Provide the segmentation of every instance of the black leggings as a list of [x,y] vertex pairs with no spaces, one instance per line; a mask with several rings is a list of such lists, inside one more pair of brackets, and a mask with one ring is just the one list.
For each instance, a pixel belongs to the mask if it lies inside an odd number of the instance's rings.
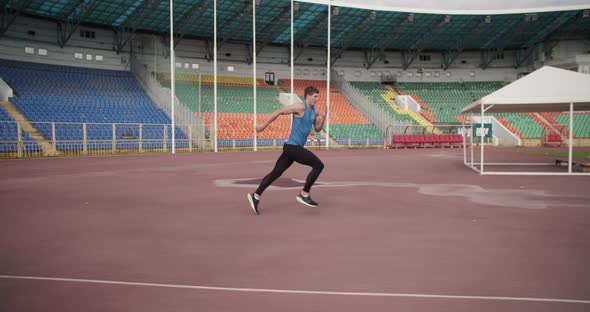
[[283,151],[281,155],[278,159],[274,168],[269,174],[264,177],[255,193],[261,195],[268,186],[278,178],[295,162],[312,167],[312,170],[307,177],[305,185],[303,189],[304,192],[309,192],[312,186],[319,176],[325,166],[318,157],[310,151],[301,146],[285,144],[283,147]]

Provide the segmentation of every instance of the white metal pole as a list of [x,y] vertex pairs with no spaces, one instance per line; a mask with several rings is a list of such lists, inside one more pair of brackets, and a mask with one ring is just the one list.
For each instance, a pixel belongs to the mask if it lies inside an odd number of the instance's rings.
[[256,77],[257,77],[256,67],[257,63],[256,62],[257,58],[256,53],[256,0],[252,0],[253,10],[253,95],[254,103],[253,114],[254,112],[253,121],[253,131],[254,135],[253,150],[257,152],[257,134],[256,130],[257,120],[257,81]]
[[291,0],[290,4],[291,6],[291,10],[290,31],[291,38],[290,55],[290,62],[291,66],[290,71],[290,79],[291,89],[290,104],[293,104],[294,102],[295,87],[294,84],[294,29],[293,25],[294,21],[294,0]]
[[481,130],[480,128],[481,134],[480,132],[481,137],[480,156],[480,174],[483,174],[484,170],[484,164],[483,166],[484,160],[484,139],[485,135],[484,126],[484,106],[482,102],[481,107],[481,117],[480,124]]
[[326,149],[329,149],[329,138],[330,116],[330,81],[331,59],[331,46],[330,48],[331,42],[331,0],[330,0],[328,4],[328,28],[327,51],[327,73],[326,90],[327,94],[326,113],[326,137],[325,139]]
[[474,134],[473,132],[474,128],[473,119],[473,113],[471,113],[470,122],[471,127],[470,128],[470,138],[471,160],[471,167],[474,167],[474,142],[473,138]]
[[573,110],[574,106],[573,102],[571,103],[570,104],[569,125],[569,144],[568,165],[568,173],[572,173],[573,149],[573,131],[574,133],[573,124]]
[[217,121],[217,0],[214,0],[214,117],[214,152],[218,152],[218,147],[217,128],[218,130]]
[[467,164],[466,147],[466,139],[467,131],[465,125],[465,120],[463,117],[462,121],[463,137],[463,157],[465,166]]
[[175,154],[175,76],[174,43],[174,33],[173,29],[174,25],[173,14],[173,1],[175,0],[170,0],[170,52],[171,74],[171,123],[172,145],[172,154]]
[[198,76],[199,82],[198,99],[198,117],[200,118],[202,117],[201,110],[201,101],[202,95],[201,97],[202,92],[201,87],[202,89],[202,74],[200,71]]
[[154,79],[157,79],[157,42],[158,42],[155,36],[152,35],[152,36],[154,40]]
[[[290,84],[291,88],[290,92],[290,104],[292,105],[294,102],[295,91],[294,80],[294,25],[293,27],[294,21],[294,0],[290,1],[291,8],[290,31],[291,40],[290,51]],[[290,124],[292,128],[293,120],[293,114],[291,114],[290,123]]]

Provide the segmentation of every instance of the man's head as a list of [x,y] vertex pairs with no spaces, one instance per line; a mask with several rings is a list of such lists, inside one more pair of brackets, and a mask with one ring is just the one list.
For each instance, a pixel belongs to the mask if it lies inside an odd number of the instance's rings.
[[306,88],[304,92],[305,102],[309,105],[315,105],[319,98],[319,91],[316,87],[312,86],[310,86]]

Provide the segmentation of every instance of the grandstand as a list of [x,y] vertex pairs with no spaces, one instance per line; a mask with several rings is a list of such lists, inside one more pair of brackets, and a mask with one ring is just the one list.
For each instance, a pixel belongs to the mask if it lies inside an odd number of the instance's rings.
[[[253,101],[252,80],[245,77],[225,77],[219,81],[218,90],[218,136],[220,146],[225,147],[229,146],[236,147],[252,146],[254,134],[252,129],[253,121]],[[200,82],[198,76],[192,75],[182,75],[182,81],[176,84],[177,96],[184,103],[196,114],[204,117],[206,127],[211,130],[214,108],[214,88],[211,84],[210,76],[202,76]],[[278,99],[282,90],[277,87],[272,87],[262,82],[258,82],[262,87],[257,90],[257,106],[258,120],[263,121],[273,112],[283,106]],[[264,131],[257,136],[259,146],[283,144],[289,136],[290,126],[290,117],[281,115],[277,120]],[[159,76],[160,82],[165,88],[170,88],[169,76]],[[309,140],[314,141],[316,136],[322,136],[314,132]]]
[[[229,147],[234,139],[239,140],[235,146],[251,146],[253,138],[252,126],[253,122],[253,105],[252,80],[245,77],[225,77],[219,80],[218,91],[218,137],[221,141],[220,145]],[[384,134],[374,127],[369,120],[350,104],[348,100],[332,86],[331,91],[331,118],[330,137],[340,144],[381,144]],[[198,115],[202,115],[208,128],[211,127],[213,109],[213,87],[208,76],[202,76],[200,83],[197,75],[180,75],[181,81],[176,83],[177,94],[180,100],[185,103]],[[271,86],[259,80],[256,85],[261,86],[257,91],[257,106],[258,120],[263,121],[273,112],[282,106],[279,100],[280,93],[289,93],[291,88],[289,79],[279,79],[279,86]],[[288,116],[281,116],[268,129],[258,135],[260,145],[273,145],[284,142],[290,132],[290,120]],[[295,79],[295,94],[303,99],[305,87],[314,86],[320,90],[320,98],[318,102],[318,110],[324,111],[326,107],[326,82],[322,80],[305,80]],[[160,82],[165,88],[170,88],[169,76],[163,75],[159,76]],[[322,139],[325,135],[313,131],[309,141],[314,142],[316,137]]]
[[[142,139],[145,147],[162,148],[164,132],[171,133],[169,116],[157,107],[128,71],[114,71],[50,65],[45,65],[23,62],[0,60],[0,77],[11,86],[18,96],[9,99],[20,113],[39,130],[45,139],[55,141],[57,151],[85,149],[83,141],[89,142],[87,148],[116,149],[136,149],[139,143],[132,139],[137,139],[141,126]],[[182,141],[188,137],[177,127],[176,137]]]
[[[16,5],[10,2],[3,6],[11,17],[0,32],[0,85],[15,92],[2,116],[6,125],[2,141],[7,151],[29,146],[31,150],[57,151],[102,150],[106,152],[139,152],[149,144],[153,150],[167,151],[173,146],[214,150],[218,146],[232,148],[252,148],[254,144],[254,108],[253,87],[257,88],[256,119],[260,122],[282,106],[279,97],[292,91],[302,98],[304,88],[311,85],[321,90],[318,110],[326,109],[327,85],[330,95],[329,132],[313,133],[309,141],[339,147],[357,145],[381,147],[388,128],[396,134],[456,134],[457,126],[471,117],[460,113],[462,107],[512,82],[545,62],[555,66],[571,67],[571,57],[586,53],[583,43],[590,28],[589,8],[577,7],[496,14],[450,14],[396,11],[382,7],[371,9],[341,6],[331,16],[331,44],[326,43],[328,6],[312,2],[299,2],[294,10],[294,48],[290,43],[290,1],[256,1],[257,30],[257,50],[252,54],[252,6],[245,2],[218,0],[217,51],[210,45],[214,29],[212,23],[213,7],[209,2],[176,0],[173,17],[176,30],[174,61],[170,62],[168,3],[164,2],[118,1],[121,13],[115,13],[107,7],[110,1],[94,6],[63,0],[49,0],[42,5],[37,0]],[[551,135],[566,139],[569,131],[561,112],[491,114],[500,126],[532,145],[542,145],[544,136]],[[282,116],[264,132],[257,135],[256,145],[277,148],[287,138],[290,128],[290,118]],[[574,133],[581,145],[588,136],[586,114],[576,114],[575,120],[580,123]],[[57,43],[47,44],[54,21],[74,20],[72,29],[59,28]],[[217,110],[214,109],[214,64],[217,68]],[[255,55],[260,72],[253,82],[251,68]],[[26,119],[21,126],[20,146],[15,119]],[[195,140],[201,117],[205,135]],[[586,70],[585,58],[576,59],[579,71]],[[546,47],[544,57],[534,53],[541,44]],[[173,118],[177,122],[175,139],[171,137]],[[328,45],[331,49],[331,60],[324,59]],[[342,85],[350,85],[360,97],[353,94]],[[398,99],[409,95],[410,106]],[[332,73],[332,82],[326,83],[326,72]],[[178,118],[179,114],[190,115],[194,119]],[[175,94],[170,95],[172,80],[175,84]],[[285,47],[294,49],[292,58]],[[215,113],[218,127],[212,127]],[[175,112],[170,102],[175,97]],[[105,50],[105,42],[114,43]]]

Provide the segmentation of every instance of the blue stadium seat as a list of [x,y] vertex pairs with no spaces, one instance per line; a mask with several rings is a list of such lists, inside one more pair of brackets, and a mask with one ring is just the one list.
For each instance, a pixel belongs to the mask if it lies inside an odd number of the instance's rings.
[[[116,140],[139,136],[139,129],[138,125],[121,125],[125,124],[143,124],[143,139],[162,139],[164,135],[164,124],[170,124],[171,120],[164,111],[158,108],[131,74],[126,71],[103,70],[11,61],[0,59],[0,77],[10,85],[19,96],[9,100],[31,121],[40,122],[60,122],[56,126],[56,140],[82,140],[83,134],[82,125],[73,123],[87,123],[87,140],[112,140],[112,123],[117,124]],[[38,128],[46,138],[51,139],[52,135],[50,124],[38,124]],[[176,139],[188,141],[188,137],[180,128],[176,127]],[[167,137],[171,137],[171,127],[167,125]],[[119,146],[135,146],[122,142]],[[0,115],[1,120],[9,120]],[[100,143],[107,146],[112,143]],[[77,144],[75,148],[83,148]]]

